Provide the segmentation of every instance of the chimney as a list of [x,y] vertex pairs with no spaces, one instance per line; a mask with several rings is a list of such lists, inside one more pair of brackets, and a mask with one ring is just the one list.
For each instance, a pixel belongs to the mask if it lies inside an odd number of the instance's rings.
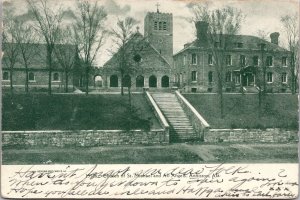
[[270,34],[271,42],[272,43],[278,45],[278,39],[280,34],[278,32],[274,32]]
[[197,21],[195,24],[197,32],[197,42],[198,40],[199,44],[203,44],[203,43],[207,42],[207,37],[208,25],[210,25],[206,22],[204,21]]

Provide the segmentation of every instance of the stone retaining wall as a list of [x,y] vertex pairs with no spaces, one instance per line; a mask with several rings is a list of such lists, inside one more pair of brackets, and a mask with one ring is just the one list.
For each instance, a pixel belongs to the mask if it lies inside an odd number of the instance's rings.
[[206,121],[194,107],[181,95],[179,91],[175,91],[175,94],[178,100],[184,111],[187,115],[197,135],[199,139],[203,141],[204,136],[209,129],[210,126]]
[[121,130],[90,130],[68,131],[70,130],[63,131],[59,130],[45,131],[2,131],[2,147],[15,147],[38,146],[52,146],[61,147],[70,146],[74,147],[78,146],[85,147],[90,147],[106,145],[131,144],[169,144],[169,137],[168,132],[166,132],[162,129],[157,130],[152,130],[148,132],[140,130],[135,130],[128,132]]
[[204,140],[206,142],[210,142],[214,143],[221,142],[264,142],[269,143],[298,141],[298,131],[294,130],[286,130],[275,128],[273,129],[268,129],[264,130],[256,129],[211,129],[207,132],[205,133]]

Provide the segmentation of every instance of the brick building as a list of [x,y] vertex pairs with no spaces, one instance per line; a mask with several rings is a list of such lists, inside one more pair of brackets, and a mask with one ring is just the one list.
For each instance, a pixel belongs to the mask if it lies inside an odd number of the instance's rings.
[[[2,46],[3,50],[2,69],[2,87],[5,91],[10,88],[10,75],[12,72],[12,81],[13,87],[15,91],[24,91],[25,86],[26,82],[26,73],[28,76],[28,87],[29,91],[47,91],[49,78],[49,70],[46,63],[46,45],[37,43],[33,44],[26,44],[28,60],[28,64],[27,73],[22,56],[20,50],[17,46],[17,44],[3,43]],[[51,83],[53,92],[60,92],[64,91],[65,79],[64,70],[63,68],[54,55],[53,56],[53,63]],[[74,45],[64,45],[65,50],[66,54],[70,53],[75,55],[76,53]],[[73,86],[73,77],[71,73],[68,80],[69,87],[72,88]],[[12,65],[10,64],[15,63]]]
[[[254,36],[244,35],[224,35],[226,49],[223,54],[223,63],[224,63],[222,76],[223,78],[223,87],[225,91],[239,91],[242,89],[245,91],[256,92],[259,84],[262,89],[263,73],[265,71],[266,92],[283,92],[288,91],[289,87],[288,82],[290,75],[290,52],[278,45],[278,41],[279,33],[275,32],[270,35],[272,41],[269,42]],[[215,59],[212,52],[212,44],[216,50],[218,46],[218,41],[208,41],[208,37],[207,33],[208,25],[206,22],[196,22],[197,36],[195,41],[184,45],[183,49],[174,55],[174,72],[176,85],[184,91],[189,92],[217,92],[217,76],[215,64]]]
[[[124,73],[123,86],[127,87],[129,83],[134,90],[141,90],[145,87],[152,89],[161,89],[168,88],[172,85],[171,78],[171,70],[173,59],[173,27],[172,14],[157,12],[148,13],[145,18],[144,25],[144,37],[138,30],[127,43],[127,51],[126,53],[127,61],[132,69]],[[118,56],[119,52],[117,52],[111,59],[104,64],[103,68],[96,70],[94,78],[97,83],[97,79],[101,81],[100,85],[104,88],[109,90],[118,89],[121,87],[121,73],[119,67]]]

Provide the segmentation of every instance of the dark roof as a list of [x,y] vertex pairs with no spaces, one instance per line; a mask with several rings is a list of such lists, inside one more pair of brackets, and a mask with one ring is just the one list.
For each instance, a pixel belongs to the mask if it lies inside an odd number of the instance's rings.
[[[289,52],[285,48],[281,47],[280,46],[267,41],[258,37],[249,35],[224,35],[226,43],[226,46],[228,50],[259,50],[260,48],[259,44],[263,43],[266,44],[265,50],[268,51],[280,51]],[[174,55],[174,56],[183,52],[188,49],[196,49],[200,48],[205,49],[210,48],[208,41],[198,41],[198,39],[197,39],[190,43],[185,43],[184,48]],[[237,47],[237,43],[242,43],[243,46],[239,48]]]
[[[46,55],[47,53],[46,44],[42,43],[31,43],[27,44],[23,43],[22,45],[26,45],[27,51],[28,49],[27,54],[31,55],[30,56],[29,64],[29,68],[41,69],[41,68],[45,69],[47,67],[46,62]],[[2,63],[2,67],[8,67],[9,61],[7,61],[7,57],[12,49],[17,49],[18,51],[16,59],[16,63],[14,67],[15,68],[25,68],[22,57],[20,51],[20,49],[16,47],[19,44],[13,43],[2,43],[2,51],[4,52],[3,57]],[[74,55],[76,52],[76,45],[68,44],[56,44],[57,47],[58,45],[61,49],[62,47],[68,51],[74,51]],[[54,68],[60,68],[60,66],[57,62],[54,53],[53,56],[53,64]]]
[[[143,43],[147,45],[143,45],[149,47],[151,48],[153,52],[155,52],[162,61],[166,63],[171,67],[170,63],[157,51],[149,42],[140,32],[135,32],[137,33],[133,34],[126,44],[126,45],[130,46],[134,44],[136,44]],[[108,61],[104,63],[103,67],[109,67],[114,66],[116,61],[115,61],[117,56],[119,53],[120,52],[116,52]],[[127,48],[130,49],[132,48]]]

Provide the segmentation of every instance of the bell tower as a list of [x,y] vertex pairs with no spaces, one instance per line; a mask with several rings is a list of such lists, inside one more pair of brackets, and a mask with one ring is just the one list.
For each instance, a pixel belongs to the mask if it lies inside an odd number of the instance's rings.
[[157,12],[148,12],[145,18],[144,23],[144,29],[145,33],[144,34],[145,36],[153,47],[168,61],[171,66],[172,66],[173,60],[173,17],[171,13],[161,13],[159,10],[159,4],[157,4]]

